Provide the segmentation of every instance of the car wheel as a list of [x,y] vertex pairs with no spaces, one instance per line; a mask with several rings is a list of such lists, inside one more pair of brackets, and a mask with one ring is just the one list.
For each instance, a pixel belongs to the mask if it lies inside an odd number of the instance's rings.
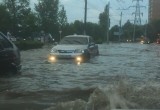
[[11,66],[10,72],[14,74],[16,74],[20,73],[20,69],[19,69],[15,66]]

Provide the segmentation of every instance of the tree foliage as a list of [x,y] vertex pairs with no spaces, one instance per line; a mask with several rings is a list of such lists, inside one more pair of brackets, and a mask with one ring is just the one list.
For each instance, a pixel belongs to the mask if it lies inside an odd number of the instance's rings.
[[97,43],[102,43],[103,41],[102,31],[100,26],[98,25],[100,24],[95,23],[87,22],[87,30],[86,28],[87,35],[88,35],[92,36]]
[[107,10],[109,7],[107,4],[104,10],[104,12],[100,13],[99,18],[99,24],[102,31],[101,30],[102,34],[101,34],[103,38],[103,41],[106,41],[107,35],[107,28],[109,21],[108,23],[109,19],[108,21],[109,16],[108,18],[109,14]]
[[62,6],[62,7],[60,11],[58,13],[58,22],[60,26],[60,28],[64,29],[63,28],[67,25],[67,19],[66,12],[63,5]]
[[30,14],[31,10],[29,6],[29,0],[4,0],[4,2],[3,2],[6,7],[6,9],[9,13],[12,23],[10,24],[12,25],[11,28],[10,32],[11,30],[14,34],[19,35],[21,34],[19,33],[25,33],[21,31],[26,30],[22,28],[26,28],[28,24],[25,23],[26,16],[27,18],[29,14]]
[[123,39],[124,40],[133,40],[133,36],[134,26],[129,20],[123,25],[122,29],[123,31],[123,37],[122,35]]
[[119,27],[120,26],[116,25],[112,27],[110,31],[110,41],[119,41],[119,40],[118,36],[113,33],[118,32],[119,32]]
[[[62,31],[61,35],[63,36],[61,37],[71,34],[83,34],[84,32],[84,25],[83,21],[81,21],[77,20],[72,23],[68,23],[65,8],[64,6],[59,4],[59,0],[38,0],[38,2],[35,6],[35,11],[31,10],[30,5],[30,0],[3,0],[0,5],[0,31],[4,32],[5,34],[8,30],[9,31],[15,36],[21,37],[23,38],[36,37],[40,35],[41,31],[42,31],[46,33],[51,33],[51,34],[58,42],[60,34],[59,32],[60,30]],[[95,23],[87,22],[86,34],[92,36],[96,42],[101,43],[106,41],[107,37],[106,32],[107,34],[107,27],[109,22],[108,17],[109,14],[107,10],[109,8],[108,5],[106,5],[103,12],[99,14],[99,23]],[[140,37],[143,35],[147,35],[151,41],[155,41],[156,40],[158,36],[157,36],[160,32],[160,20],[158,20],[146,25],[138,26],[136,25],[135,35],[135,39]],[[122,27],[122,31],[123,33],[121,36],[121,40],[125,41],[128,39],[132,40],[133,36],[134,24],[132,23],[128,20]],[[113,41],[118,41],[118,36],[115,36],[114,33],[119,31],[119,27],[120,26],[116,25],[110,29],[110,40]],[[145,30],[146,32],[148,34],[145,34]]]
[[[147,37],[145,33],[146,29],[145,31],[146,26],[144,25],[136,25],[132,24],[129,20],[122,26],[122,30],[121,41],[125,41],[129,40],[133,41],[131,40],[135,39],[135,41],[139,41],[137,40],[140,39],[142,36]],[[134,32],[135,30],[135,34],[134,36]]]
[[11,21],[10,16],[8,11],[7,11],[5,6],[1,4],[0,7],[0,30],[5,33],[6,33],[8,32],[6,31],[11,29]]
[[46,33],[50,33],[55,35],[58,36],[59,27],[58,24],[58,14],[59,0],[39,0],[39,3],[35,5],[35,9],[38,15],[38,17],[40,21],[40,29],[44,31]]

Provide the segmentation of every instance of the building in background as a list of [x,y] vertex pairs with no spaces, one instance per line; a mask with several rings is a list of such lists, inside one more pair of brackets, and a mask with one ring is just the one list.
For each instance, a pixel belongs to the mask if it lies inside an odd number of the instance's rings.
[[159,20],[158,19],[160,20],[160,0],[149,0],[149,22],[151,22],[155,20]]

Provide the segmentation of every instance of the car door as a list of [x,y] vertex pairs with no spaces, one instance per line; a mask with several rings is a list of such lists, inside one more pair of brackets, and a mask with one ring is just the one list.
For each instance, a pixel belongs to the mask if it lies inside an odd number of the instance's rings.
[[0,66],[2,66],[6,64],[7,62],[8,64],[10,60],[10,56],[9,58],[11,52],[11,48],[13,48],[12,44],[11,44],[5,36],[1,33],[0,34]]
[[89,51],[91,55],[95,55],[97,51],[96,50],[96,44],[94,42],[92,37],[89,37]]

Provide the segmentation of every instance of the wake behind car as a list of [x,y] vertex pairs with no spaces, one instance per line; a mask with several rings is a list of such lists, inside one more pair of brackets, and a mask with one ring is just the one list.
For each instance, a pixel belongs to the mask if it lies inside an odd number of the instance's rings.
[[83,62],[89,59],[90,59],[91,56],[95,56],[99,54],[98,45],[95,44],[91,36],[83,35],[68,35],[70,36],[65,36],[60,42],[60,43],[53,47],[51,50],[49,57],[49,62],[55,62],[59,59],[73,59],[77,62]]
[[20,58],[20,53],[18,49],[14,44],[13,42],[6,38],[6,36],[2,33],[0,31],[0,73],[11,72],[16,73],[21,69]]

